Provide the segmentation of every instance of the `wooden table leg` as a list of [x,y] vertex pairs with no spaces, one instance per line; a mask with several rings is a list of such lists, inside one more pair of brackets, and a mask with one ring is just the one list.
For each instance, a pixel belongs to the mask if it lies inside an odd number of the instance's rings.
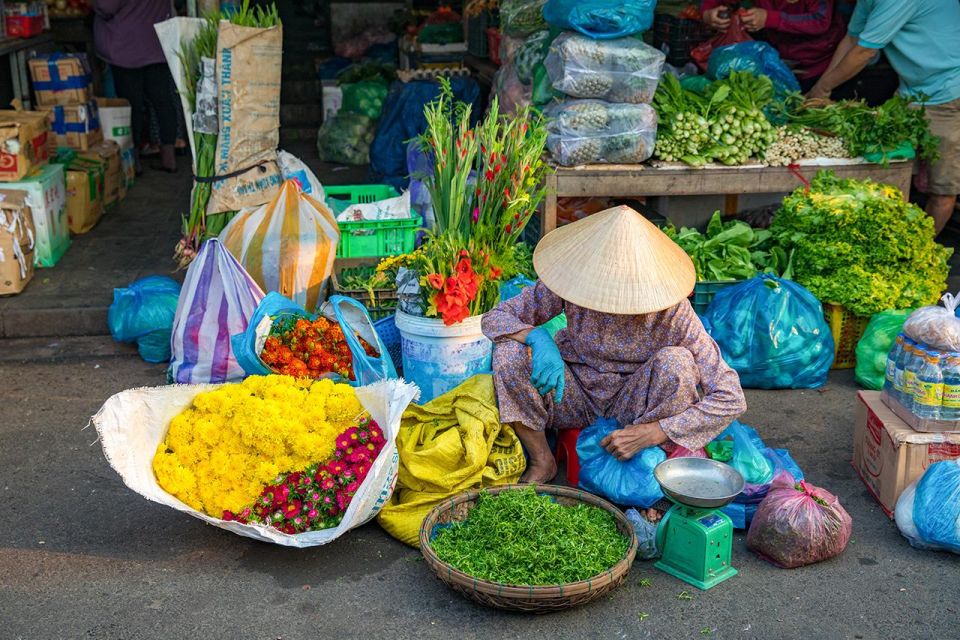
[[555,173],[550,173],[546,179],[546,193],[543,217],[541,220],[541,238],[557,227],[557,188],[558,180]]

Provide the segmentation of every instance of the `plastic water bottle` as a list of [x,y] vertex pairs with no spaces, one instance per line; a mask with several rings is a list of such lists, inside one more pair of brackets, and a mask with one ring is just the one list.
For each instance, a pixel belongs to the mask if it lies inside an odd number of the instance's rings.
[[905,336],[902,332],[897,337],[888,355],[885,370],[883,389],[889,396],[899,400],[895,386],[895,380],[896,364],[904,345]]
[[960,420],[960,353],[954,352],[947,354],[943,366],[943,400],[940,419],[945,420],[956,421]]
[[895,388],[897,392],[897,401],[905,408],[912,411],[913,407],[913,385],[915,377],[916,368],[911,369],[914,365],[914,361],[916,357],[915,351],[918,347],[917,343],[909,339],[905,339],[904,346],[896,366],[895,375]]
[[933,420],[939,420],[943,397],[943,376],[940,362],[941,358],[940,352],[930,349],[921,352],[922,361],[916,375],[914,402],[914,413],[921,418]]

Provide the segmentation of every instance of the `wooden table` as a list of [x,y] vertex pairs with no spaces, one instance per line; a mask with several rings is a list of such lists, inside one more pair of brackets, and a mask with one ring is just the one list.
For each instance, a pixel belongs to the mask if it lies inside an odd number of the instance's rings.
[[[579,167],[557,167],[546,179],[547,192],[544,215],[541,222],[541,231],[544,235],[557,227],[557,199],[567,197],[615,197],[721,195],[791,192],[803,183],[794,171],[786,167],[773,167],[671,168],[659,168],[647,165],[588,165]],[[899,162],[885,167],[874,164],[805,165],[796,169],[809,181],[819,170],[829,169],[842,178],[869,179],[895,186],[908,195],[913,167],[913,162]]]

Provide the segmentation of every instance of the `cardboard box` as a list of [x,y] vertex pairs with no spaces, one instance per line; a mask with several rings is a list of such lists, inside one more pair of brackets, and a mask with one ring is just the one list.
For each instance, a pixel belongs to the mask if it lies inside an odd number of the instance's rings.
[[0,295],[11,295],[20,293],[32,278],[34,271],[34,246],[35,230],[30,210],[25,201],[26,194],[18,190],[0,190]]
[[71,233],[82,234],[92,230],[104,212],[103,193],[104,163],[88,158],[77,157],[66,166],[66,205],[68,222]]
[[52,135],[51,140],[54,152],[57,147],[68,147],[79,150],[85,151],[102,142],[103,138],[99,118],[99,113],[95,102],[91,101],[84,104],[38,107],[38,111],[45,111],[50,114]]
[[45,113],[23,111],[3,110],[0,114],[0,181],[16,181],[27,175],[30,171],[39,167],[46,163],[49,157],[48,141],[49,133],[49,116]]
[[857,396],[854,435],[854,451],[852,464],[866,486],[888,516],[893,517],[896,501],[907,486],[922,475],[929,465],[939,460],[951,460],[960,457],[960,434],[916,432],[903,422],[880,398],[880,391],[860,391]]
[[108,98],[98,97],[95,99],[98,109],[102,132],[104,139],[116,141],[122,147],[133,146],[132,131],[132,113],[130,104],[127,100],[118,98]]
[[19,181],[3,184],[4,188],[15,189],[26,193],[26,203],[30,208],[35,228],[35,241],[34,264],[39,267],[54,267],[71,244],[66,208],[66,191],[64,167],[58,164],[47,164],[36,174],[32,174]]
[[80,54],[51,53],[53,54],[39,54],[29,60],[28,64],[37,105],[41,106],[68,105],[89,102],[92,98],[92,74],[86,55]]
[[125,196],[125,185],[121,194],[121,184],[125,184],[125,177],[122,172],[120,152],[120,147],[115,141],[107,140],[85,152],[78,154],[82,157],[104,162],[103,201],[105,206],[111,205]]

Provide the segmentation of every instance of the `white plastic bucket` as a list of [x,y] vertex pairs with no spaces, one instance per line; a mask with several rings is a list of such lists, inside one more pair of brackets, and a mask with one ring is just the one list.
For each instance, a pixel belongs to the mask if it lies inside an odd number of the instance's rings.
[[420,402],[425,403],[451,390],[475,374],[491,372],[493,343],[482,334],[481,327],[481,316],[474,316],[452,326],[446,326],[442,320],[412,316],[399,311],[395,315],[396,328],[400,331],[404,379],[416,384],[421,390]]

